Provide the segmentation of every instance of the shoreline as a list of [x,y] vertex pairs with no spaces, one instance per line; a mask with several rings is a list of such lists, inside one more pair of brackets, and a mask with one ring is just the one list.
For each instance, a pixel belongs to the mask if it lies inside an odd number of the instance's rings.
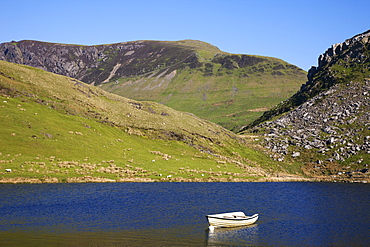
[[0,184],[35,184],[68,183],[119,183],[142,182],[210,182],[318,182],[351,183],[370,183],[370,178],[350,178],[316,177],[312,177],[308,178],[297,176],[286,176],[276,176],[262,177],[254,179],[247,179],[235,178],[231,179],[223,178],[210,178],[206,179],[204,178],[199,178],[187,179],[179,177],[171,178],[153,179],[149,178],[121,178],[116,180],[114,179],[85,176],[87,177],[73,177],[60,180],[56,178],[44,178],[46,179],[17,177],[13,178],[4,178],[0,179]]

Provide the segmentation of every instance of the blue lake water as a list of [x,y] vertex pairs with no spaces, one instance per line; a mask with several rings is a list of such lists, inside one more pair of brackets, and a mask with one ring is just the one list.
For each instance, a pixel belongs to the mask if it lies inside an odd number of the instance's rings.
[[[286,183],[132,183],[86,184],[28,184],[16,185],[0,184],[0,246],[370,246],[370,184],[318,183]],[[230,211],[244,211],[248,216],[257,213],[261,216],[256,224],[247,227],[215,229],[212,233],[208,231],[208,225],[205,215]]]

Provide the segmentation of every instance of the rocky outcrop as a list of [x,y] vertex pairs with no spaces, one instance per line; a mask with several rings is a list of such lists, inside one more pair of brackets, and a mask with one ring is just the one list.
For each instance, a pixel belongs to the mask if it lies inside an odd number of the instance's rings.
[[320,55],[318,60],[319,70],[337,63],[346,62],[354,62],[358,63],[363,64],[369,61],[368,50],[369,46],[368,46],[370,39],[370,30],[361,34],[357,35],[352,38],[345,41],[345,42],[332,45],[324,54]]
[[370,154],[370,112],[370,80],[366,80],[364,83],[358,82],[351,82],[346,85],[335,85],[331,89],[316,96],[292,111],[274,121],[261,124],[256,128],[264,128],[267,132],[265,142],[265,147],[271,150],[275,153],[274,157],[278,160],[283,161],[285,156],[300,157],[300,149],[307,150],[316,150],[324,160],[315,160],[319,164],[325,161],[331,161],[342,162],[354,156],[361,154]]
[[271,153],[271,157],[279,161],[287,160],[291,161],[295,160],[305,163],[303,170],[308,174],[340,176],[350,177],[357,172],[361,178],[370,178],[368,167],[370,162],[370,30],[342,43],[334,45],[319,57],[319,66],[311,68],[308,73],[308,80],[294,96],[264,115],[265,120],[280,115],[276,120],[261,123],[248,131],[262,133],[265,137],[263,144]]
[[307,75],[307,82],[301,86],[300,90],[291,97],[265,113],[258,119],[249,125],[241,129],[241,131],[253,128],[255,126],[263,122],[290,111],[323,92],[330,89],[334,84],[351,82],[350,81],[355,78],[360,80],[370,76],[369,72],[370,68],[370,30],[367,31],[341,43],[333,45],[323,54],[319,56],[318,61],[319,67],[312,66]]

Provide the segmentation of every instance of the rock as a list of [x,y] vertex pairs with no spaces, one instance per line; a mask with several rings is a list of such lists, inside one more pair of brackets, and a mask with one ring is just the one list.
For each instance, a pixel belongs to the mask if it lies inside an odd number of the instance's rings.
[[360,170],[360,172],[365,173],[366,173],[370,170],[367,168],[363,168],[365,169]]
[[56,178],[47,178],[43,180],[43,183],[57,183],[60,181]]
[[307,149],[312,149],[312,146],[308,145],[305,145],[304,148]]
[[316,75],[317,71],[317,67],[313,66],[309,69],[307,76],[309,84],[311,82],[312,82],[314,76]]
[[329,145],[335,142],[335,138],[334,137],[330,137],[326,142],[327,145]]
[[301,155],[300,152],[293,152],[292,157],[295,157],[293,158],[298,157]]
[[322,128],[322,131],[328,134],[334,134],[335,136],[336,132],[337,131],[333,130],[330,126],[326,126]]

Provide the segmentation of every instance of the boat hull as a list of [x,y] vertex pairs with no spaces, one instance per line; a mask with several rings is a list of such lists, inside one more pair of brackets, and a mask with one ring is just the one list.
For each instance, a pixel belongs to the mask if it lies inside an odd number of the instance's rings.
[[258,214],[254,214],[253,216],[247,216],[242,212],[233,212],[229,213],[225,213],[221,214],[209,215],[206,216],[210,227],[233,227],[244,226],[249,225],[255,223],[258,219]]

